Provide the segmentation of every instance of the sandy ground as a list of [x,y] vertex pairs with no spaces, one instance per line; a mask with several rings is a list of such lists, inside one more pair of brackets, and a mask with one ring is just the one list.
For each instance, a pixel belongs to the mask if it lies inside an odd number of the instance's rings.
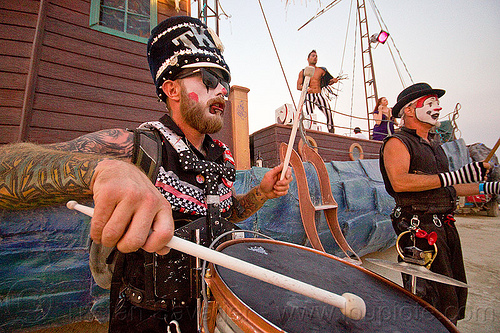
[[[470,286],[466,314],[466,318],[458,322],[458,329],[463,333],[487,333],[500,332],[500,217],[488,217],[480,215],[457,216],[457,225],[461,237],[468,280]],[[62,327],[35,331],[38,333],[107,333],[107,325],[96,323],[78,323]],[[401,285],[400,273],[388,270],[372,264],[365,262],[364,267],[373,271]],[[377,258],[396,262],[397,254],[394,247],[382,252],[373,253],[363,258]]]

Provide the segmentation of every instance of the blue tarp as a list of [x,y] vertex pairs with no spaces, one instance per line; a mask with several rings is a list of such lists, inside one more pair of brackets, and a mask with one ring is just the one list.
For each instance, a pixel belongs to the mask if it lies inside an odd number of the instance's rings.
[[[0,211],[0,332],[10,332],[32,328],[41,328],[91,320],[108,321],[108,291],[100,288],[93,281],[88,265],[88,246],[89,218],[61,206],[27,211]],[[360,255],[386,249],[396,243],[389,216],[395,202],[385,191],[377,160],[360,160],[351,162],[330,162],[326,164],[334,197],[338,204],[338,219],[347,240],[355,251]],[[278,240],[308,245],[300,217],[297,185],[293,180],[288,194],[278,199],[267,201],[260,211],[239,225],[241,228],[259,231]],[[268,169],[264,168],[254,168],[238,172],[235,187],[237,193],[244,193],[258,184]],[[327,252],[340,255],[339,249],[331,235],[323,213],[317,213],[316,219],[319,235]],[[466,163],[468,155],[464,142],[455,141],[445,144],[453,170]],[[313,203],[319,204],[321,200],[318,178],[312,165],[304,163]],[[467,158],[462,157],[465,151]]]
[[[394,244],[395,240],[390,222],[389,215],[394,205],[394,201],[385,190],[378,165],[378,160],[362,160],[350,162],[331,162],[326,164],[329,175],[332,193],[338,204],[338,219],[345,236],[355,251],[362,255],[384,249]],[[250,229],[261,232],[278,240],[307,245],[307,241],[300,214],[297,185],[295,181],[291,184],[289,193],[284,197],[269,201],[254,215],[239,225],[245,229]],[[262,177],[269,169],[261,168],[253,168],[247,171],[238,172],[236,187],[237,193],[242,193],[259,183]],[[340,255],[341,253],[330,232],[323,213],[319,212],[316,217],[317,229],[326,251],[333,254]],[[321,195],[317,176],[313,166],[308,163],[304,163],[312,202],[319,205],[321,201]]]
[[100,297],[108,298],[107,292],[94,285],[88,265],[88,246],[89,218],[81,214],[68,210],[65,206],[23,211],[0,211],[0,332],[8,332],[34,327],[59,326],[64,324],[93,319],[99,317],[106,319],[101,310],[97,312],[92,309],[97,306]]

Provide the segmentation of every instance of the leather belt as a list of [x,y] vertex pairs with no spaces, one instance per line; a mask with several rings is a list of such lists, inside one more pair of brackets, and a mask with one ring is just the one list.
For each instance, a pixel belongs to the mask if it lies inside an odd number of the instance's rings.
[[437,227],[442,227],[443,223],[447,223],[449,225],[456,221],[453,217],[453,212],[450,211],[441,213],[434,213],[422,212],[410,210],[405,209],[401,207],[396,207],[390,215],[397,219],[404,219],[409,221],[410,225],[415,225],[428,224],[433,223]]

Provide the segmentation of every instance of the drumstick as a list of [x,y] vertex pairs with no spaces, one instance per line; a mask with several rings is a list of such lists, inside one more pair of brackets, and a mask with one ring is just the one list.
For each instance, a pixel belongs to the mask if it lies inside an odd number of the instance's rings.
[[[356,295],[349,293],[345,293],[341,296],[278,273],[227,255],[222,253],[180,238],[174,236],[165,246],[193,256],[197,257],[240,273],[274,285],[303,295],[334,306],[339,308],[344,315],[351,319],[358,320],[364,318],[366,311],[366,306],[362,298]],[[68,201],[67,206],[70,209],[79,211],[87,215],[92,217],[94,212],[93,208],[79,204],[75,201]]]
[[299,105],[297,110],[295,110],[294,116],[294,120],[291,133],[289,140],[288,145],[283,164],[283,169],[281,173],[280,181],[284,179],[287,170],[291,155],[292,150],[298,127],[300,116],[302,113],[302,108],[304,103],[307,90],[309,86],[310,78],[314,75],[315,68],[311,66],[307,66],[304,71],[304,81],[299,101]]
[[485,159],[484,162],[489,162],[489,161],[493,156],[500,145],[500,138],[499,138],[494,146],[490,152]]

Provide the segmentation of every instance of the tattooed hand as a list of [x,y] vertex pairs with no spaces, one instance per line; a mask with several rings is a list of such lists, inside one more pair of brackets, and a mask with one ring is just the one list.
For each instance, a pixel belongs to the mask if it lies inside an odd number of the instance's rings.
[[230,220],[234,223],[242,221],[249,217],[259,210],[267,200],[279,197],[288,194],[289,185],[292,180],[292,173],[290,168],[287,169],[286,177],[282,180],[279,179],[283,168],[283,164],[280,165],[272,169],[265,174],[260,184],[252,189],[244,195],[235,196],[238,201],[238,205],[235,205],[241,209],[234,209]]

